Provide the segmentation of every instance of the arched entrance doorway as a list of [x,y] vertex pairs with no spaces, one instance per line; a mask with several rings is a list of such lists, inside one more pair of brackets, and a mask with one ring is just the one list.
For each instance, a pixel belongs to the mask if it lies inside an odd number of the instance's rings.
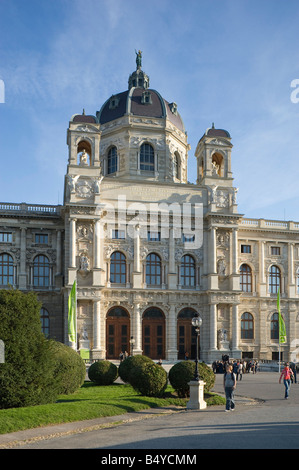
[[130,318],[128,312],[122,307],[112,307],[107,314],[106,325],[106,355],[107,359],[118,359],[120,352],[129,352],[130,324]]
[[196,359],[196,333],[194,328],[191,323],[192,318],[198,314],[194,309],[187,307],[182,310],[178,313],[177,330],[177,341],[178,355],[178,359],[184,359],[186,351],[188,354],[190,359]]
[[144,311],[143,318],[143,336],[142,334],[143,342],[143,354],[153,359],[165,359],[165,317],[163,312],[159,308],[155,307],[151,307]]

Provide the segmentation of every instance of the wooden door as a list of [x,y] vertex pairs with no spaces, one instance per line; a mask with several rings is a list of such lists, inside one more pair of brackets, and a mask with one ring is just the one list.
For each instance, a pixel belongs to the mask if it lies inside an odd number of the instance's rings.
[[117,308],[111,310],[108,314],[106,324],[106,355],[107,359],[119,359],[120,353],[127,351],[130,355],[130,345],[129,341],[130,337],[130,321],[129,317],[127,313],[124,309]]
[[[188,353],[189,359],[196,359],[196,346],[197,336],[194,328],[191,323],[192,319],[196,314],[196,311],[190,308],[185,308],[180,312],[178,316],[177,329],[177,341],[178,355],[178,359],[184,360],[186,351]],[[199,352],[199,358],[200,356],[200,350]]]
[[165,359],[165,320],[163,312],[156,308],[149,308],[145,313],[143,317],[143,354],[153,359]]

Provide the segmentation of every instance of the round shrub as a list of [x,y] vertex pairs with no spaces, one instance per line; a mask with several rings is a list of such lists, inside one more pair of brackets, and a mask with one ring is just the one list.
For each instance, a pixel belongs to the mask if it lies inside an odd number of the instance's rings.
[[[196,366],[194,361],[182,361],[177,363],[170,369],[169,374],[169,381],[172,386],[178,394],[179,397],[185,397],[189,396],[189,387],[188,383],[193,380]],[[204,391],[207,392],[214,386],[215,380],[215,376],[211,368],[204,363],[198,363],[198,368],[199,374],[201,379],[205,382]]]
[[118,376],[118,371],[117,366],[109,361],[105,360],[101,360],[93,363],[89,368],[88,372],[88,376],[91,381],[98,385],[111,385],[115,381]]
[[56,341],[50,340],[51,346],[51,353],[55,361],[54,379],[57,383],[59,394],[71,394],[81,387],[84,382],[86,374],[86,367],[84,362],[77,352],[69,346]]
[[130,383],[129,377],[132,369],[142,363],[148,362],[152,363],[153,361],[149,358],[146,356],[141,355],[137,355],[135,356],[130,356],[121,362],[118,369],[119,376],[123,382],[128,383]]
[[129,382],[135,390],[145,396],[150,396],[159,397],[163,395],[167,386],[167,374],[165,370],[160,366],[156,364],[152,361],[140,361],[138,365],[130,370]]

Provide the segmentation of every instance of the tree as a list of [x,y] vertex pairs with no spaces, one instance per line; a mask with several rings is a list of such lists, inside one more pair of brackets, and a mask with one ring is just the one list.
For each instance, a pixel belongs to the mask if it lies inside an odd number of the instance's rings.
[[5,363],[0,364],[0,408],[19,407],[47,403],[55,401],[58,394],[58,383],[54,380],[55,360],[51,352],[50,343],[41,332],[40,311],[41,306],[34,293],[23,293],[17,290],[0,290],[0,337],[5,343]]

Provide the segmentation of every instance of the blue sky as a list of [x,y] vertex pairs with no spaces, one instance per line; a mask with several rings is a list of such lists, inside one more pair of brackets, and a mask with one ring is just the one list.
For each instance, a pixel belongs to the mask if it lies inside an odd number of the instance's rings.
[[5,102],[0,104],[0,201],[54,204],[63,203],[63,186],[68,154],[66,132],[71,116],[85,109],[87,114],[94,114],[111,94],[126,90],[128,77],[135,68],[135,48],[143,51],[143,69],[150,77],[150,87],[156,89],[169,102],[175,101],[185,124],[190,145],[188,172],[190,182],[195,182],[196,164],[194,153],[199,139],[212,123],[231,132],[233,146],[232,167],[238,194],[239,211],[247,217],[293,220],[299,221],[299,103],[291,102],[291,82],[299,77],[299,1],[292,0],[147,0],[0,0],[0,79],[5,86]]

